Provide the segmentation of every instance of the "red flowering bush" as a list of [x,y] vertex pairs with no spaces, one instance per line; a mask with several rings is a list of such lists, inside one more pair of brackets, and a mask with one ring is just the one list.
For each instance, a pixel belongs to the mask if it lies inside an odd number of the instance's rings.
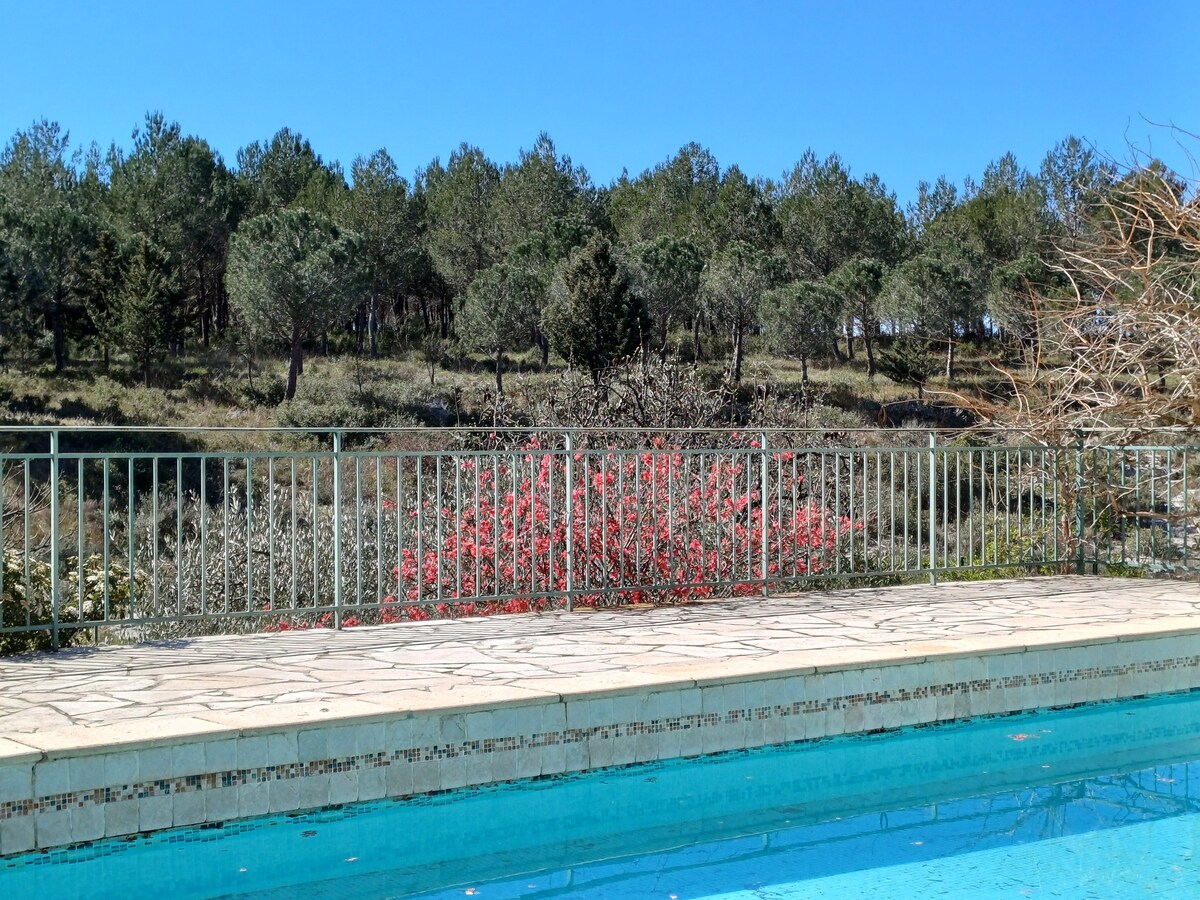
[[707,597],[723,587],[738,595],[759,594],[769,584],[820,573],[852,529],[849,519],[835,520],[808,499],[802,475],[789,452],[768,454],[765,461],[752,440],[743,451],[707,453],[655,446],[639,452],[600,450],[573,452],[543,449],[536,441],[516,452],[470,456],[451,461],[451,472],[440,472],[441,491],[405,512],[409,523],[395,574],[397,589],[383,620],[425,617],[413,602],[437,600],[436,611],[445,616],[527,611],[569,591],[578,605],[595,605],[607,596],[623,603],[651,600],[684,601]]

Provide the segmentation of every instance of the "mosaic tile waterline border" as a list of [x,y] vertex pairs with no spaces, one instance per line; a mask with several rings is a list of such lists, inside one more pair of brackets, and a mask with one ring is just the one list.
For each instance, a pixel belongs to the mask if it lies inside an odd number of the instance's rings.
[[101,806],[105,804],[210,790],[385,768],[396,764],[426,762],[604,740],[716,728],[747,722],[759,722],[883,705],[981,693],[1141,675],[1171,670],[1200,669],[1200,654],[1117,665],[1080,667],[1055,671],[958,681],[908,688],[842,694],[819,700],[798,700],[791,703],[732,708],[723,712],[709,712],[540,732],[377,751],[340,757],[179,776],[88,790],[51,794],[0,803],[0,822],[43,813]]
[[[60,864],[77,864],[104,857],[122,854],[144,845],[216,843],[239,834],[272,828],[282,823],[295,823],[314,828],[366,816],[400,806],[421,807],[453,804],[465,798],[517,790],[526,792],[552,789],[556,786],[589,778],[601,772],[636,772],[642,778],[694,761],[682,757],[517,779],[513,781],[431,791],[412,796],[332,805],[316,809],[174,828],[150,833],[133,834],[84,842],[0,858],[0,870]],[[887,739],[888,732],[831,735],[822,739],[791,742],[783,746],[813,745],[830,741],[872,742]],[[777,751],[775,746],[757,746],[708,754],[705,758],[713,761],[745,758]],[[927,723],[901,728],[901,732],[935,730],[943,734],[972,726],[973,719]],[[1043,714],[1036,710],[1023,710],[985,716],[984,719],[1002,719],[1015,724]],[[1178,736],[1180,727],[1156,727],[1146,732],[1145,736],[1157,739]],[[1116,703],[1128,703],[1134,697],[1081,704],[1076,707],[1103,707]],[[1177,694],[1197,694],[1199,688]],[[888,763],[888,771],[895,771],[894,764]],[[1148,697],[1141,697],[1142,702],[1153,701]]]

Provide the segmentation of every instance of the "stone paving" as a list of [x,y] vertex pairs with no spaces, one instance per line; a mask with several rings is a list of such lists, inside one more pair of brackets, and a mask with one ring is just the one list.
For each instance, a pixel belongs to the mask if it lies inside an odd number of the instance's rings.
[[753,677],[776,671],[1090,641],[1154,632],[1200,630],[1200,585],[1180,582],[1059,577],[809,593],[788,597],[719,601],[688,606],[435,621],[361,629],[207,638],[139,646],[71,649],[56,654],[0,660],[0,751],[5,739],[45,748],[83,746],[135,737],[199,734],[244,727],[397,713],[558,695],[565,699],[604,689],[669,683],[687,679]]

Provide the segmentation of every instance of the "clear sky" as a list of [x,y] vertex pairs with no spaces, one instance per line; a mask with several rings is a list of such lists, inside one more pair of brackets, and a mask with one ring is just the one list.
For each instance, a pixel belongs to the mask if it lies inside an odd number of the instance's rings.
[[736,163],[750,175],[779,176],[811,145],[820,155],[837,151],[857,175],[874,170],[906,202],[920,179],[978,177],[988,161],[1011,149],[1031,169],[1057,140],[1073,132],[1122,159],[1129,141],[1181,164],[1171,133],[1145,120],[1200,131],[1194,41],[1200,30],[1200,0],[1113,0],[821,2],[704,2],[700,0],[489,2],[366,0],[351,5],[301,0],[66,2],[0,0],[0,132],[4,140],[42,116],[62,123],[76,143],[128,144],[130,132],[148,110],[158,110],[211,143],[233,164],[237,149],[286,125],[304,134],[324,157],[348,165],[355,155],[386,147],[407,174],[467,140],[500,162],[511,160],[544,129],[601,184],[656,164],[690,140],[709,147],[723,167]]

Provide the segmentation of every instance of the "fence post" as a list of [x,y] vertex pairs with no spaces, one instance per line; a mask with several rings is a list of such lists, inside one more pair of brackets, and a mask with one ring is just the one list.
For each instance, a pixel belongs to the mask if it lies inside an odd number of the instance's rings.
[[1084,530],[1085,514],[1083,498],[1084,490],[1083,456],[1084,446],[1084,437],[1082,431],[1077,431],[1075,445],[1075,504],[1076,508],[1075,525],[1075,535],[1076,575],[1084,575]]
[[937,568],[936,539],[938,519],[937,500],[937,474],[936,455],[937,449],[936,432],[930,431],[928,441],[929,448],[928,455],[928,463],[929,485],[928,489],[929,509],[929,585],[937,585]]
[[565,508],[564,513],[566,525],[566,610],[570,612],[573,608],[574,576],[574,532],[573,509],[574,474],[574,445],[572,433],[568,431],[564,434],[566,462],[565,467]]
[[342,433],[335,430],[332,434],[333,448],[333,533],[334,619],[336,629],[342,629],[342,494]]
[[761,548],[760,569],[762,581],[762,596],[769,597],[768,573],[769,557],[768,532],[768,504],[769,470],[768,459],[769,453],[768,432],[762,431],[760,438],[761,457],[760,474],[760,493],[759,504],[760,510]]
[[59,649],[60,606],[60,579],[59,562],[60,550],[59,537],[60,523],[60,499],[59,494],[60,462],[59,455],[60,451],[59,434],[58,430],[52,430],[49,435],[50,443],[50,541],[51,619],[51,648],[55,650]]

